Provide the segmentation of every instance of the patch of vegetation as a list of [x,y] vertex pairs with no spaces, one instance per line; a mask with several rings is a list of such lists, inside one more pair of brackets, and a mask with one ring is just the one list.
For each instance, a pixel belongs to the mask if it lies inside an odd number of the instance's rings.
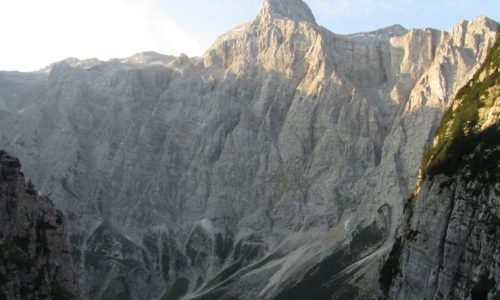
[[54,300],[71,300],[75,298],[75,296],[65,288],[59,284],[60,283],[56,281],[52,283],[51,288],[51,298]]
[[57,228],[57,227],[41,219],[40,218],[37,222],[37,228],[41,230],[56,230]]
[[61,178],[60,181],[60,183],[63,189],[70,195],[76,199],[80,199],[78,195],[74,192],[72,190],[70,187],[68,182],[66,178]]
[[143,239],[143,244],[148,251],[153,254],[157,254],[158,252],[157,238],[154,236],[147,234]]
[[210,280],[204,288],[207,289],[212,287],[222,282],[227,279],[241,269],[243,265],[241,260],[234,264],[229,267],[225,269],[214,278]]
[[165,252],[162,253],[161,258],[161,269],[164,280],[168,282],[169,278],[170,266],[170,256],[168,252],[164,250]]
[[228,256],[231,250],[233,245],[233,241],[232,236],[228,234],[224,236],[220,233],[217,233],[216,238],[215,250],[218,257],[220,264],[224,262]]
[[486,274],[481,277],[479,281],[471,290],[471,299],[474,300],[487,300],[488,294],[489,292],[494,290],[495,288],[496,283],[494,279],[488,279],[489,275],[490,274]]
[[35,246],[36,244],[35,253],[38,255],[45,255],[49,253],[50,251],[47,239],[47,237],[44,230],[40,229],[40,227],[38,227],[36,231],[36,237]]
[[353,262],[353,256],[348,249],[341,249],[336,251],[331,255],[314,267],[309,270],[304,276],[301,281],[280,293],[275,299],[278,300],[291,300],[314,299],[322,300],[325,299],[330,299],[331,295],[338,290],[338,286],[330,287],[327,284],[329,280]]
[[341,300],[350,300],[354,299],[359,300],[368,300],[368,299],[372,300],[373,298],[374,297],[367,298],[363,297],[360,292],[359,288],[351,284],[347,283],[343,283],[341,286],[342,288],[341,290],[330,297],[330,299]]
[[41,269],[38,270],[38,273],[34,280],[34,290],[39,290],[41,287],[45,279],[47,273],[48,265],[44,265]]
[[34,186],[31,180],[29,180],[27,184],[26,193],[30,195],[36,195],[36,191]]
[[0,285],[3,285],[8,282],[8,278],[9,279],[6,274],[4,274],[1,270],[0,273]]
[[130,270],[139,269],[140,269],[141,265],[142,264],[138,261],[134,259],[117,259],[118,262],[123,266]]
[[4,249],[6,256],[6,260],[14,264],[20,268],[29,269],[35,266],[36,264],[37,258],[35,257],[30,256],[29,254],[24,251],[24,249],[14,244],[10,245]]
[[401,272],[400,267],[400,263],[402,252],[403,252],[404,244],[400,237],[395,242],[390,254],[387,260],[383,266],[380,273],[379,282],[381,290],[387,295],[395,277]]
[[[367,250],[382,244],[384,235],[382,231],[377,228],[375,224],[373,224],[360,230],[353,237],[350,246],[335,251],[331,255],[309,270],[306,273],[300,282],[281,292],[275,299],[278,300],[292,300],[313,299],[322,300],[331,299],[333,294],[336,294],[334,299],[345,299],[346,295],[351,295],[351,299],[356,296],[359,291],[356,287],[347,285],[344,277],[338,275],[347,267],[351,266],[353,262],[357,261],[367,255]],[[339,286],[346,287],[345,291],[339,291]]]
[[[498,182],[497,171],[498,167],[497,163],[500,158],[500,154],[494,149],[500,145],[500,125],[490,127],[479,133],[466,136],[462,134],[459,135],[449,142],[449,148],[442,159],[437,156],[427,165],[427,175],[433,176],[437,174],[444,174],[450,176],[456,174],[458,170],[467,167],[471,172],[470,179],[476,178],[481,173],[486,173],[492,175],[485,179],[490,183],[494,183]],[[481,155],[475,155],[471,158],[469,157],[477,149]],[[493,155],[483,155],[486,151],[491,151]]]
[[92,251],[86,251],[84,255],[85,261],[85,267],[87,270],[92,268],[94,269],[98,269],[98,268],[105,260],[105,258],[101,253]]
[[[99,298],[102,299],[112,299],[127,300],[131,300],[131,294],[130,285],[124,277],[120,276],[111,281],[109,285],[105,289]],[[98,297],[94,296],[93,299]]]
[[[451,175],[464,166],[469,155],[473,153],[476,148],[481,145],[483,150],[492,149],[500,145],[500,140],[498,137],[500,133],[500,124],[496,124],[481,132],[477,132],[479,119],[479,113],[480,109],[493,105],[495,99],[488,99],[490,89],[494,86],[500,84],[500,76],[498,70],[500,66],[500,33],[497,33],[497,38],[484,63],[471,81],[458,92],[455,102],[456,104],[449,108],[445,113],[435,135],[437,142],[434,147],[425,147],[421,166],[422,176],[428,175],[432,177],[437,174]],[[486,165],[476,166],[476,169],[487,167],[489,162],[485,161]],[[485,71],[488,75],[484,78],[480,78]]]
[[187,258],[185,258],[183,254],[177,250],[176,250],[174,266],[175,271],[177,272],[183,269],[188,266]]
[[408,229],[411,225],[411,221],[413,217],[414,209],[414,203],[415,195],[413,195],[405,201],[404,204],[403,212],[405,220],[406,220],[406,226]]
[[419,231],[417,230],[410,229],[407,236],[407,240],[412,241],[414,241],[418,235],[419,233]]
[[29,251],[30,241],[29,237],[15,236],[17,237],[13,237],[12,240],[13,244],[19,249],[23,251]]
[[19,289],[19,293],[21,297],[21,299],[28,299],[28,297],[32,295],[34,291],[29,287],[27,283],[21,283],[21,287]]
[[179,299],[185,295],[188,291],[189,287],[189,282],[187,279],[183,278],[178,278],[170,290],[162,299],[169,300],[175,300]]
[[[207,294],[204,294],[201,296],[193,299],[198,300],[222,300],[220,299],[229,300],[242,300],[229,294],[227,289],[217,289]],[[166,298],[162,298],[162,300],[171,300],[167,298]]]
[[186,254],[189,259],[192,266],[203,267],[208,263],[209,252],[209,248],[211,244],[210,238],[200,226],[197,226],[191,235],[186,245]]
[[381,230],[377,228],[376,224],[374,223],[362,229],[353,236],[350,246],[351,248],[355,248],[359,251],[365,250],[378,244],[383,240],[384,234]]

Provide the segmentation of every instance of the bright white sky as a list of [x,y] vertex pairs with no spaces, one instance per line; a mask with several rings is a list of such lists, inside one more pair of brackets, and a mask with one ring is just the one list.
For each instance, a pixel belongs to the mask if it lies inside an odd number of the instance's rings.
[[148,0],[0,0],[0,37],[2,41],[0,49],[0,70],[28,70],[39,69],[50,63],[69,57],[87,58],[94,57],[105,59],[130,56],[135,53],[147,50],[155,50],[173,54],[184,52],[190,56],[201,53],[200,44],[188,34],[166,14],[157,8],[153,2]]
[[[114,58],[127,57],[142,51],[155,51],[166,54],[175,54],[185,53],[191,56],[201,55],[217,36],[237,25],[254,19],[264,0],[44,0],[0,0],[0,70],[13,70],[30,71],[40,69],[51,63],[70,57],[76,57],[82,59],[96,57],[103,60]],[[484,14],[494,19],[500,19],[500,1],[494,0],[305,0],[314,12],[319,23],[336,33],[349,33],[372,30],[398,23],[408,28],[432,27],[447,30],[461,20]]]

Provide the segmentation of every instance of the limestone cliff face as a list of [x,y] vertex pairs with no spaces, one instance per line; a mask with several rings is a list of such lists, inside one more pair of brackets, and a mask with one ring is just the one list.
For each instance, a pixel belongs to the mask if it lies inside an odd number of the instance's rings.
[[427,149],[421,169],[421,179],[418,183],[415,196],[406,204],[405,221],[388,261],[382,270],[381,284],[388,299],[497,299],[500,295],[500,246],[498,242],[500,221],[500,77],[499,73],[500,61],[500,38],[498,38],[484,65],[469,83],[458,94],[457,98],[444,117],[432,145]]
[[[498,261],[500,252],[498,241],[499,216],[498,209],[500,202],[498,185],[482,182],[482,180],[471,180],[464,171],[455,177],[439,176],[430,181],[426,181],[419,195],[408,205],[408,209],[414,215],[410,217],[404,241],[398,240],[396,245],[400,248],[399,269],[395,270],[395,279],[390,290],[388,299],[496,299],[500,290]],[[481,150],[473,155],[480,156],[486,155]],[[495,152],[486,154],[499,156],[498,147]],[[498,158],[492,162],[497,164],[497,175],[498,179]],[[470,163],[478,163],[478,157]]]
[[0,299],[10,300],[19,299],[77,299],[78,293],[72,268],[70,249],[62,213],[54,208],[53,204],[46,198],[38,196],[36,191],[31,183],[26,184],[24,176],[20,171],[20,165],[18,160],[0,150],[0,293]]
[[[418,161],[443,112],[459,88],[468,81],[485,58],[488,44],[495,36],[494,22],[483,17],[459,25],[450,33],[427,29],[408,31],[400,26],[349,36],[336,35],[316,24],[308,7],[300,0],[267,0],[256,19],[221,36],[201,58],[170,57],[148,52],[126,59],[107,62],[68,60],[53,65],[42,73],[24,75],[35,83],[19,80],[27,94],[29,107],[13,108],[17,95],[0,90],[7,118],[0,119],[0,142],[21,157],[28,175],[67,215],[83,298],[164,299],[196,298],[291,299],[290,295],[303,295],[317,299],[357,294],[359,298],[376,295],[378,270],[402,214],[401,199],[408,197],[417,179]],[[2,73],[0,81],[18,80],[19,74]]]

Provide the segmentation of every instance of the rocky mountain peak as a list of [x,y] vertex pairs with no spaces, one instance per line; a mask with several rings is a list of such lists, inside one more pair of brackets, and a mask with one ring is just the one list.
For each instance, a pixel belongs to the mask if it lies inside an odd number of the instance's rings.
[[84,299],[234,299],[251,300],[375,298],[379,265],[403,216],[403,201],[413,189],[423,148],[453,94],[469,80],[483,58],[495,32],[483,27],[471,32],[467,26],[455,35],[433,30],[417,30],[394,38],[405,30],[397,26],[355,38],[335,34],[316,25],[308,7],[300,0],[266,0],[258,18],[221,36],[200,60],[183,57],[169,59],[154,53],[141,53],[129,59],[107,62],[93,69],[77,61],[74,67],[62,64],[49,75],[33,77],[36,85],[0,71],[0,97],[8,104],[23,98],[23,105],[7,115],[0,112],[0,145],[21,157],[26,174],[44,193],[51,195],[68,217],[75,267]]
[[401,36],[407,33],[408,31],[406,28],[401,25],[397,24],[390,26],[373,31],[367,32],[361,32],[348,35],[348,37],[355,38],[369,38],[388,39],[392,37]]
[[471,23],[481,25],[486,26],[489,28],[490,28],[494,29],[498,24],[495,20],[491,19],[488,17],[484,15],[482,15],[475,18],[470,21]]
[[175,59],[173,56],[165,55],[152,51],[148,51],[144,52],[141,52],[129,57],[122,60],[120,60],[124,63],[135,64],[157,64],[159,65],[168,63]]
[[374,31],[375,32],[386,34],[396,35],[398,36],[406,34],[408,31],[405,27],[399,24],[395,24],[391,26],[390,26]]
[[316,23],[315,18],[311,10],[306,3],[301,0],[265,0],[262,8],[258,18],[261,20],[268,20],[278,18],[283,18],[290,19],[296,21],[303,21],[312,23]]
[[467,30],[477,31],[481,31],[485,29],[493,31],[496,31],[496,27],[499,26],[497,22],[483,15],[484,16],[479,16],[471,20],[464,20],[456,25],[454,26],[453,31],[468,29]]

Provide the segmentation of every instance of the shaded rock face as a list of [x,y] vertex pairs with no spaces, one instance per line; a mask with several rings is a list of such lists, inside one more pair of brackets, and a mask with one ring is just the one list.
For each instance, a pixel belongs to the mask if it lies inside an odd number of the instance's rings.
[[20,164],[18,160],[0,150],[0,215],[0,299],[77,299],[77,294],[71,260],[71,254],[62,213],[54,208],[53,204],[46,198],[38,196],[36,191],[31,183],[26,184],[24,176],[20,171]]
[[[468,178],[465,172],[453,178],[443,176],[437,177],[430,181],[425,182],[423,189],[408,207],[412,214],[409,225],[400,259],[400,264],[388,298],[393,299],[497,299],[500,291],[500,280],[498,263],[500,251],[498,240],[499,217],[498,208],[500,204],[499,187],[479,181],[472,181]],[[490,155],[499,155],[500,149]],[[484,155],[479,150],[475,155]]]
[[[39,86],[23,83],[34,106],[29,110],[1,110],[9,119],[9,126],[0,122],[1,143],[21,157],[27,174],[68,215],[73,253],[84,298],[162,299],[284,299],[296,291],[298,295],[315,295],[319,299],[356,293],[360,298],[376,295],[378,270],[402,214],[401,199],[407,197],[415,184],[422,150],[456,91],[469,79],[486,56],[488,42],[494,39],[494,22],[483,17],[460,25],[450,33],[427,29],[407,31],[398,27],[357,37],[338,36],[315,24],[304,2],[268,0],[256,20],[235,29],[220,37],[201,58],[169,57],[147,52],[128,59],[107,62],[67,60],[31,77]],[[16,94],[0,94],[7,104],[16,102]],[[2,72],[2,81],[20,75]]]
[[417,187],[416,195],[407,202],[405,209],[405,221],[401,227],[393,250],[382,270],[381,282],[384,294],[389,299],[496,299],[500,296],[500,246],[499,242],[500,226],[500,104],[500,36],[492,49],[485,63],[471,81],[459,93],[451,108],[446,113],[431,146],[424,157],[421,170],[422,178]]

